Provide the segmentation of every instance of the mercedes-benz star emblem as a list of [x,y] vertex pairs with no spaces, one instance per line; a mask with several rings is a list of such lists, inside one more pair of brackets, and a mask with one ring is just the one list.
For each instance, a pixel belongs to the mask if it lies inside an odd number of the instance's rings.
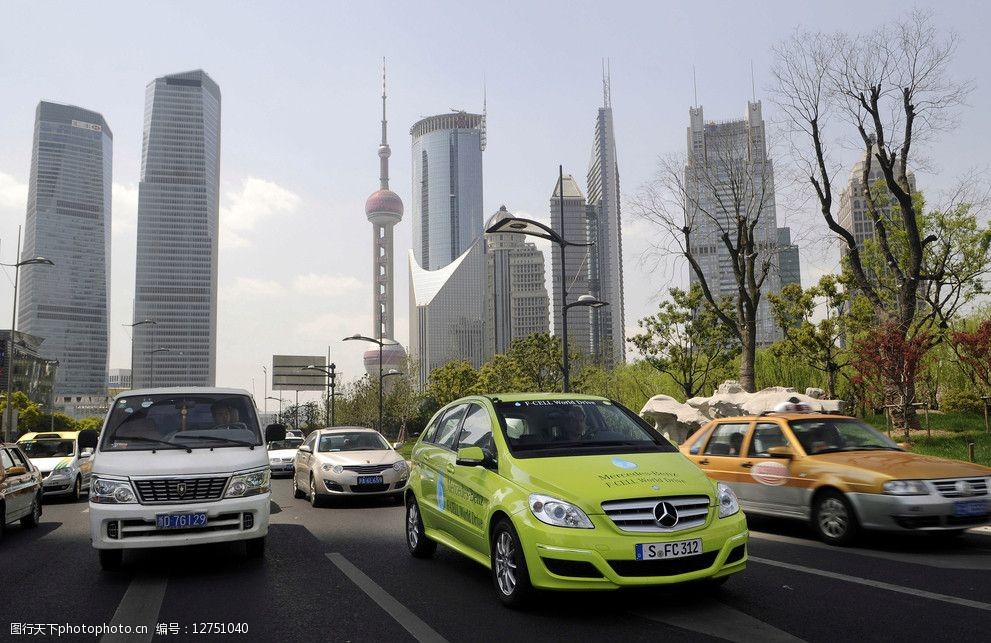
[[954,486],[957,493],[961,496],[970,496],[974,494],[974,490],[972,486],[969,481],[965,480],[957,480]]
[[183,498],[187,490],[186,483],[180,481],[177,485],[176,490],[179,498]]
[[670,502],[662,501],[655,506],[653,511],[655,520],[658,526],[665,528],[670,528],[675,526],[679,521],[677,510]]

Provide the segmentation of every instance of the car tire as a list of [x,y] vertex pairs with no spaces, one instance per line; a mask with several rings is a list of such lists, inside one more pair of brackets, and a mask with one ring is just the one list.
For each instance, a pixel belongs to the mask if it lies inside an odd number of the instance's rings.
[[262,537],[256,538],[245,541],[245,547],[246,557],[250,559],[258,559],[264,557],[265,553],[266,537]]
[[42,494],[40,491],[35,497],[32,503],[30,513],[19,520],[24,528],[34,528],[38,526],[42,513]]
[[79,502],[82,497],[82,486],[81,477],[77,475],[74,482],[73,489],[71,497],[73,502]]
[[430,558],[437,549],[437,543],[429,538],[425,533],[421,513],[415,496],[411,493],[406,501],[406,541],[410,554],[415,558]]
[[812,526],[820,540],[829,544],[841,546],[851,544],[859,530],[859,524],[855,513],[850,503],[842,493],[832,490],[827,490],[817,494],[813,502],[812,513]]
[[101,568],[105,571],[116,571],[121,568],[123,560],[123,550],[119,549],[102,549],[98,551]]
[[299,488],[297,480],[295,473],[293,475],[293,493],[295,499],[302,499],[306,498],[306,494]]
[[503,518],[497,522],[493,531],[490,550],[492,579],[499,599],[506,606],[512,608],[525,607],[532,597],[533,591],[525,558],[520,541],[515,529],[507,519]]
[[309,480],[309,500],[312,507],[317,508],[321,507],[323,504],[323,500],[319,493],[316,490],[315,481],[311,473]]

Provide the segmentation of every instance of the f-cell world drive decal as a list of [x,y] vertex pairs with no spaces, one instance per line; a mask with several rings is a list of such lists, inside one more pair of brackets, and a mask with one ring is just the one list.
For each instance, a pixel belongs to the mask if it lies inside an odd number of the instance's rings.
[[787,467],[783,463],[772,461],[758,463],[754,465],[751,470],[751,476],[758,482],[765,485],[778,486],[783,485],[787,481],[788,471]]

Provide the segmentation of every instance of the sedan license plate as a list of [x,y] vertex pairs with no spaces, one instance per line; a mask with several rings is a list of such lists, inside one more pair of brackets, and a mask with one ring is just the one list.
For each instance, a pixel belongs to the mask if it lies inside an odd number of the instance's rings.
[[376,484],[383,484],[384,481],[383,476],[380,475],[376,476],[357,476],[357,485]]
[[635,555],[637,560],[642,560],[663,559],[692,556],[702,553],[702,539],[692,539],[680,541],[661,543],[647,543],[635,545]]
[[205,527],[207,523],[207,515],[204,511],[200,513],[184,513],[158,514],[156,517],[156,529],[181,529]]
[[954,516],[960,517],[979,516],[988,513],[987,505],[985,500],[972,500],[957,502],[954,505]]

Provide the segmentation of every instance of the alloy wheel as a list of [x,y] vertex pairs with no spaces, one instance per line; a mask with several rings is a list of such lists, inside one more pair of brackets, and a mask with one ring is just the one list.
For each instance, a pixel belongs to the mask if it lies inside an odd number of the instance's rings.
[[503,531],[497,536],[495,558],[495,572],[499,590],[506,596],[512,595],[517,583],[516,548],[511,534],[507,531]]

